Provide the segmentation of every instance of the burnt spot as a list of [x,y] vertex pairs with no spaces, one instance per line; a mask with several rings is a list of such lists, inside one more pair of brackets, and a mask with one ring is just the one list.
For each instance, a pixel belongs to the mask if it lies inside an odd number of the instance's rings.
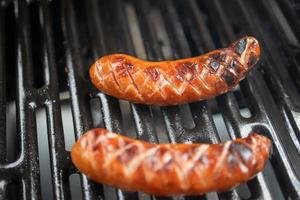
[[237,74],[241,73],[241,69],[240,65],[236,59],[232,59],[229,65],[231,69],[232,68]]
[[122,140],[122,145],[119,145],[119,148],[122,148],[126,146],[131,144],[133,142],[129,142],[129,141],[125,139],[126,140]]
[[113,60],[113,64],[116,74],[122,76],[122,77],[126,77],[128,74],[128,72],[131,73],[133,72],[133,66],[125,57],[119,56],[117,57]]
[[133,146],[129,148],[124,151],[124,153],[121,153],[123,154],[117,156],[116,158],[119,162],[124,163],[128,163],[131,159],[132,161],[132,158],[138,154],[138,148],[137,146]]
[[256,64],[258,60],[258,57],[253,53],[251,53],[250,56],[248,63],[247,63],[249,67],[250,67]]
[[245,142],[250,145],[252,144],[252,140],[251,137],[247,137],[246,139],[245,137]]
[[233,69],[237,69],[238,67],[237,61],[234,59],[232,61],[231,59],[230,67]]
[[183,150],[183,154],[187,159],[191,159],[196,153],[199,149],[199,148],[198,144],[197,146],[192,146],[188,148],[184,151]]
[[124,154],[125,154],[130,157],[133,158],[138,152],[138,147],[137,146],[133,146],[125,150]]
[[126,77],[127,75],[126,65],[125,67],[123,64],[119,63],[115,68],[116,74],[122,76],[122,77]]
[[190,62],[184,62],[186,63],[182,63],[183,67],[188,69],[193,67],[194,63]]
[[218,61],[223,62],[226,60],[226,55],[224,54],[220,54],[216,53],[216,54],[211,55],[212,58]]
[[224,71],[224,72],[222,76],[223,80],[225,80],[226,84],[229,86],[233,86],[235,82],[235,77],[233,73],[232,75],[232,73],[228,71]]
[[204,165],[208,165],[210,162],[210,161],[207,155],[204,155],[200,156],[201,157],[197,160]]
[[246,38],[242,38],[244,39],[239,40],[234,48],[235,52],[239,54],[240,55],[245,51],[247,43],[247,39]]
[[127,62],[123,64],[128,71],[132,71],[133,69],[133,65],[131,63]]
[[158,149],[157,152],[158,155],[161,156],[164,154],[168,151],[168,149],[164,147],[162,147]]
[[197,64],[190,62],[184,62],[186,63],[182,63],[178,64],[176,68],[178,73],[176,77],[181,81],[188,80],[189,80],[189,81],[193,79],[196,72],[195,65]]
[[231,143],[231,144],[229,148],[229,152],[233,154],[237,155],[241,158],[244,163],[247,163],[252,159],[252,155],[253,153],[251,149],[245,145],[241,143],[238,143],[235,142]]
[[216,61],[211,61],[213,62],[209,62],[211,63],[209,64],[211,68],[215,71],[217,71],[220,65],[220,63]]
[[211,57],[217,60],[221,59],[220,58],[220,54],[216,53],[217,54],[212,54]]
[[159,79],[160,72],[154,67],[149,67],[144,70],[144,71],[146,74],[150,76],[151,80],[156,81]]
[[122,62],[126,61],[125,57],[121,56],[117,56],[119,57],[115,57],[114,62]]
[[227,158],[227,162],[230,167],[231,167],[237,164],[238,163],[238,159],[237,159],[236,155],[232,154],[228,154]]

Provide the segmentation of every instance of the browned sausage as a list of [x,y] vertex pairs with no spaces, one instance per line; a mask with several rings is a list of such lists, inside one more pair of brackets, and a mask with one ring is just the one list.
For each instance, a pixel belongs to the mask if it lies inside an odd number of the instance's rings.
[[142,60],[125,54],[113,54],[102,57],[92,65],[89,72],[93,84],[101,91],[117,98],[144,104],[169,105],[174,105],[201,100],[208,99],[234,89],[235,86],[244,78],[247,73],[256,63],[260,56],[260,47],[258,42],[254,37],[247,36],[233,43],[227,48],[216,50],[200,56],[172,61],[151,62]]
[[141,191],[155,195],[200,194],[215,191],[226,191],[250,179],[263,169],[268,159],[271,147],[271,143],[269,139],[263,136],[256,134],[252,134],[245,138],[242,138],[220,144],[153,144],[129,138],[99,128],[91,130],[84,134],[72,148],[71,155],[73,162],[78,169],[94,181],[132,191]]

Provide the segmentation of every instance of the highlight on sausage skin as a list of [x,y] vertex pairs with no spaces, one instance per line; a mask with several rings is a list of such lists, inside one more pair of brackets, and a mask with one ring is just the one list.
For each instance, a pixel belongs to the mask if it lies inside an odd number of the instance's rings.
[[153,144],[133,139],[114,133],[110,132],[105,129],[98,128],[89,131],[82,136],[73,147],[71,153],[71,157],[74,164],[77,168],[91,179],[99,183],[105,184],[130,191],[140,191],[151,194],[164,196],[184,194],[189,195],[201,194],[213,191],[221,192],[226,191],[240,184],[249,180],[264,168],[270,153],[271,143],[268,138],[257,134],[251,134],[245,138],[240,138],[220,144]]
[[121,54],[114,54],[103,56],[92,65],[89,71],[92,83],[100,90],[105,93],[120,99],[127,100],[136,103],[162,105],[173,105],[209,99],[234,89],[236,85],[240,82],[259,60],[260,54],[260,47],[258,42],[254,37],[246,36],[233,43],[227,48],[220,49],[195,57],[171,61],[150,62],[139,59],[129,55]]

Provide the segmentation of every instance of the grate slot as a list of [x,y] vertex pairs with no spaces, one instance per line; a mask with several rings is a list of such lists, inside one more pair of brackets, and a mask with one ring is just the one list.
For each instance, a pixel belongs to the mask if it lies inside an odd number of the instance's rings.
[[83,200],[82,195],[83,197],[80,185],[80,176],[77,174],[72,174],[69,178],[70,185],[71,199],[82,200]]
[[6,146],[6,153],[7,151],[6,159],[1,162],[13,163],[18,157],[20,153],[20,138],[18,138],[16,128],[16,88],[16,62],[15,58],[17,45],[16,44],[17,40],[16,31],[16,21],[14,11],[14,7],[13,3],[8,3],[5,8],[0,6],[2,17],[0,17],[4,22],[3,27],[0,38],[3,37],[0,43],[1,53],[0,57],[0,61],[2,58],[2,63],[0,65],[1,70],[0,74],[2,82],[1,83],[2,87],[5,89],[4,93],[0,94],[0,107],[1,105],[0,112],[6,114],[6,116],[1,115],[0,123],[6,123],[4,125],[0,124],[0,130],[6,132],[2,132],[1,135],[6,136],[6,144],[2,142],[0,143]]
[[[21,184],[18,180],[18,182],[14,181],[10,183],[6,186],[7,185],[4,185],[4,189],[3,191],[7,190],[7,193],[2,196],[3,195],[2,193],[0,197],[3,199],[17,200],[22,198],[20,194],[22,193],[22,189]],[[8,196],[5,196],[6,195]]]
[[90,101],[90,105],[91,111],[93,122],[93,127],[101,127],[105,126],[103,124],[103,119],[101,111],[100,113],[101,109],[101,105],[99,99],[100,98],[92,98]]
[[7,144],[6,149],[7,153],[6,158],[7,163],[11,163],[15,161],[18,157],[20,152],[20,149],[18,148],[20,141],[18,140],[16,128],[16,101],[6,102],[6,131],[7,135],[6,140]]
[[39,162],[40,179],[41,185],[41,195],[42,199],[47,199],[45,198],[53,199],[52,179],[50,165],[49,147],[48,144],[49,144],[47,134],[47,129],[46,112],[45,108],[41,108],[36,110],[35,115],[36,117],[37,131],[38,144]]
[[[49,29],[51,32],[51,36],[52,40],[48,43],[48,47],[52,46],[54,47],[50,47],[54,49],[54,53],[53,57],[55,58],[56,72],[59,76],[57,77],[59,85],[59,91],[63,93],[60,94],[65,98],[65,96],[69,97],[70,96],[67,92],[68,88],[67,83],[67,72],[66,55],[65,53],[63,32],[61,24],[61,5],[59,1],[58,0],[54,0],[43,4],[47,4],[47,16],[49,16],[46,20],[50,20],[51,22],[44,21],[46,25],[50,27]],[[53,83],[55,81],[49,80]],[[69,95],[67,95],[63,95],[64,93]],[[46,34],[50,34],[48,33],[46,32]]]
[[0,6],[0,25],[1,29],[0,34],[0,114],[0,163],[5,163],[6,159],[6,109],[6,79],[5,58],[5,54],[6,56],[5,47],[5,27],[5,8],[2,6]]
[[42,87],[45,83],[44,78],[45,80],[43,69],[44,61],[45,55],[44,57],[43,46],[44,42],[42,36],[41,23],[44,23],[40,20],[42,20],[40,11],[41,11],[40,7],[40,3],[39,1],[35,1],[28,4],[28,11],[30,26],[29,24],[30,33],[29,31],[30,37],[30,41],[32,60],[33,84],[33,88],[38,88]]
[[[72,112],[70,102],[66,102],[66,103],[61,104],[61,112],[63,128],[65,145],[65,149],[66,151],[70,151],[72,146],[75,142],[74,130],[72,116]],[[95,127],[97,127],[96,125]]]
[[183,121],[183,127],[188,130],[190,130],[194,128],[195,126],[194,120],[193,119],[191,113],[190,107],[186,104],[182,105],[179,105],[180,113],[182,117]]
[[141,34],[139,29],[138,24],[136,13],[131,3],[126,2],[125,5],[125,9],[128,20],[128,24],[131,38],[134,38],[133,43],[134,48],[136,53],[139,58],[144,59],[146,58],[145,48],[142,41]]
[[204,200],[209,199],[205,197],[207,196],[203,195],[200,195],[202,196],[188,196],[184,199],[189,200]]

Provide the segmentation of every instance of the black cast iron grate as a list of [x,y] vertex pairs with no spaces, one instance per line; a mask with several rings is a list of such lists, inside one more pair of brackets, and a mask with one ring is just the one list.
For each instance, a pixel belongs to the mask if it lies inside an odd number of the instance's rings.
[[[122,0],[101,1],[93,0],[80,1],[70,0],[31,0],[2,1],[0,8],[0,199],[7,199],[104,199],[108,200],[119,199],[285,199],[300,199],[300,58],[300,4],[293,0],[231,0],[227,1],[215,0],[160,1]],[[66,144],[66,135],[75,135],[76,139],[84,132],[93,127],[103,127],[151,142],[184,142],[188,141],[214,143],[246,135],[253,131],[260,132],[273,140],[274,151],[266,170],[248,183],[229,192],[217,194],[212,193],[195,197],[157,197],[140,193],[126,192],[89,181],[84,175],[80,174],[80,183],[75,192],[72,181],[69,177],[78,171],[72,166]],[[130,104],[105,95],[95,90],[89,80],[87,71],[91,63],[101,55],[118,52],[128,53],[152,60],[170,59],[194,56],[225,45],[245,34],[255,35],[263,45],[262,58],[257,67],[246,78],[235,92],[229,93],[210,100],[179,106],[161,107]],[[46,148],[50,159],[48,165],[50,176],[47,180],[51,190],[47,191],[41,179],[42,173],[39,151]],[[42,108],[46,114],[47,138],[48,144],[44,147],[37,138],[41,136],[37,114]],[[74,130],[64,129],[61,110],[64,104],[71,105]],[[229,135],[222,135],[216,125],[215,115],[221,116],[225,123]],[[16,122],[10,121],[7,111],[12,104],[15,108]],[[16,128],[15,134],[7,130],[8,125]],[[248,110],[248,116],[243,115],[242,110]]]

